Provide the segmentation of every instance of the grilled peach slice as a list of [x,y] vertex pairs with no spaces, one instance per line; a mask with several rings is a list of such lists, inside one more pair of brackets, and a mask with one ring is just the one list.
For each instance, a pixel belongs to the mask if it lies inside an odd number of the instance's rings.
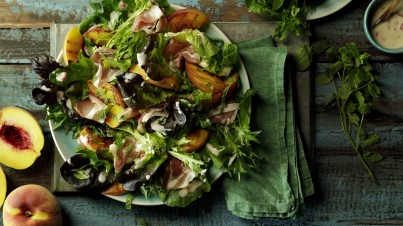
[[78,27],[75,26],[70,29],[65,38],[63,45],[63,55],[64,63],[67,67],[69,61],[74,62],[78,60],[79,53],[82,49],[84,45],[84,41]]
[[185,66],[188,77],[190,81],[194,86],[202,91],[210,93],[216,93],[223,92],[226,86],[226,83],[220,79],[220,78],[215,75],[203,70],[201,67],[195,64],[194,64],[187,61],[186,62]]
[[209,132],[203,129],[199,128],[195,130],[190,132],[186,137],[186,138],[190,142],[182,146],[183,150],[186,152],[194,152],[198,150],[205,145],[208,140],[209,136]]
[[121,183],[117,182],[116,182],[113,184],[104,191],[103,190],[102,194],[109,195],[117,196],[126,194],[128,191],[124,189],[123,185]]
[[107,150],[109,147],[113,142],[113,140],[109,138],[98,136],[100,135],[95,134],[95,133],[92,129],[88,127],[84,127],[84,128],[80,133],[78,140],[81,145],[87,149],[95,152],[101,150]]
[[88,88],[90,93],[95,96],[102,100],[105,104],[111,104],[120,106],[124,108],[126,106],[124,102],[123,97],[119,90],[113,85],[109,83],[106,83],[103,88],[98,88],[93,85],[92,81],[88,80],[87,83]]
[[[229,86],[225,98],[231,97],[236,89],[237,87],[239,76],[238,72],[235,72],[225,79],[226,86]],[[224,92],[220,92],[218,93],[214,93],[212,96],[212,101],[209,105],[210,107],[218,105],[220,103],[223,96]]]
[[120,125],[121,121],[119,118],[121,117],[125,109],[118,105],[113,105],[111,109],[109,111],[105,119],[105,123],[111,127],[114,128],[118,127]]
[[138,64],[134,65],[130,68],[129,69],[130,72],[138,74],[142,77],[144,81],[150,84],[157,86],[161,88],[172,90],[179,90],[179,83],[176,77],[174,76],[172,76],[166,77],[159,81],[154,80],[150,78],[144,70],[143,67],[142,69]]
[[113,35],[113,33],[104,29],[101,27],[92,27],[82,35],[84,39],[85,38],[88,39],[94,44],[98,46],[101,46],[106,45],[106,44],[110,39]]
[[185,29],[197,29],[202,30],[207,27],[208,23],[209,25],[209,20],[207,16],[203,13],[197,10],[193,9],[181,9],[174,12],[170,15],[168,16],[167,20],[168,24],[167,26],[169,31],[174,32],[179,32]]

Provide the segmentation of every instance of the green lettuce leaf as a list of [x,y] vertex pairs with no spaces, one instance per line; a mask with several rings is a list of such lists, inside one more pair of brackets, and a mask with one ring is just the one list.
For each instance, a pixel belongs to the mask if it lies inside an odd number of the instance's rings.
[[[66,87],[73,82],[82,81],[86,81],[90,79],[91,79],[98,69],[98,68],[92,61],[92,60],[84,56],[83,55],[80,51],[78,61],[76,62],[71,63],[68,67],[59,68],[52,72],[49,76],[49,80],[53,83],[61,87]],[[66,73],[66,79],[62,81],[61,79],[57,79],[59,78],[57,77],[62,75],[62,73]]]
[[189,204],[202,197],[205,192],[209,192],[211,190],[211,186],[210,184],[206,182],[202,182],[202,184],[193,191],[191,192],[189,191],[186,195],[182,197],[181,194],[181,189],[170,190],[166,190],[162,188],[155,189],[153,189],[158,191],[155,192],[167,206],[176,207],[185,207],[189,205]]
[[[198,30],[191,30],[187,29],[177,33],[168,33],[167,36],[175,39],[181,42],[186,42],[190,43],[197,54],[201,57],[201,61],[200,66],[204,68],[207,71],[220,76],[228,76],[231,70],[233,65],[237,63],[238,58],[236,45],[228,43],[225,43],[221,40],[219,41],[211,39],[202,32]],[[226,67],[230,67],[229,71]]]

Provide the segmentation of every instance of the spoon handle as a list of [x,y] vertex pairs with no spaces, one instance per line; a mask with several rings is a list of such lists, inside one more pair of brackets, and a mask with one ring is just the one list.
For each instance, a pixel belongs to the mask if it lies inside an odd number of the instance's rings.
[[384,13],[377,19],[372,27],[374,27],[380,23],[381,22],[383,22],[387,20],[391,14],[392,12],[398,4],[399,4],[400,0],[393,0],[393,1]]

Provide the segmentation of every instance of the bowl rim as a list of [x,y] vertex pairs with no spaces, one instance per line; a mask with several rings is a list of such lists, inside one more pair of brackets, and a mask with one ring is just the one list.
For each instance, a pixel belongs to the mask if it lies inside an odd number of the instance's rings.
[[371,30],[371,21],[373,13],[377,6],[378,6],[385,1],[382,0],[372,0],[367,7],[364,14],[363,24],[365,36],[370,43],[379,50],[386,53],[395,54],[399,54],[403,53],[403,46],[402,48],[392,49],[383,47],[373,38]]

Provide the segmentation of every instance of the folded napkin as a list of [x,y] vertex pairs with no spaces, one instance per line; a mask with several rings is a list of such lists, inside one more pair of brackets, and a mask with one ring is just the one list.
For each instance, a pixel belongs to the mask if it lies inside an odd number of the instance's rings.
[[253,219],[267,217],[279,218],[283,219],[295,217],[298,212],[304,208],[304,197],[314,194],[314,190],[312,181],[298,130],[295,126],[295,122],[290,74],[286,69],[287,48],[274,46],[273,38],[269,37],[238,43],[239,52],[248,73],[252,89],[256,90],[258,94],[253,97],[251,119],[251,129],[261,131],[259,138],[261,144],[254,145],[254,149],[262,159],[255,168],[249,169],[247,173],[241,176],[241,180],[229,177],[225,177],[223,181],[223,187],[228,208],[233,214],[243,218]]

